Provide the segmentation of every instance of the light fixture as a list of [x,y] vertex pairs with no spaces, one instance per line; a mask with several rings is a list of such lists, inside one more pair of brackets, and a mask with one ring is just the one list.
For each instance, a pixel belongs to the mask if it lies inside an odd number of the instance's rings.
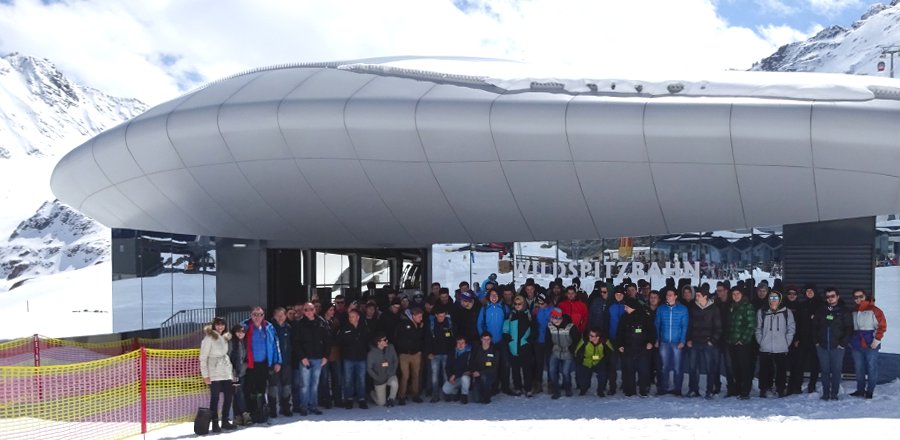
[[247,246],[247,244],[243,243],[233,243],[233,247],[236,248],[246,248]]

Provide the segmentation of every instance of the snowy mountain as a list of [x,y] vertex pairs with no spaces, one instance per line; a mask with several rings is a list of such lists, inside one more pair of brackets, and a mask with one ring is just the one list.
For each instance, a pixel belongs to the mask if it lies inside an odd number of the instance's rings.
[[[817,72],[888,76],[890,67],[890,58],[881,58],[882,50],[887,47],[900,47],[900,0],[893,0],[890,5],[874,4],[855,22],[848,27],[833,25],[822,30],[810,39],[782,46],[777,52],[755,64],[751,70]],[[886,65],[885,71],[877,72],[878,61],[884,61]],[[900,73],[900,56],[895,59],[896,70]]]
[[49,187],[50,174],[59,158],[73,148],[95,135],[143,112],[148,107],[138,100],[108,96],[98,90],[80,85],[69,79],[48,60],[13,53],[0,58],[0,207],[0,294],[17,286],[30,279],[72,269],[78,269],[109,260],[109,230],[54,199]]

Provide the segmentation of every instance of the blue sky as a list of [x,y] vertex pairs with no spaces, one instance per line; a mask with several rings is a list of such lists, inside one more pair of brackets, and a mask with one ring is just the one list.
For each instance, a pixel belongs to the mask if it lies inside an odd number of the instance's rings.
[[773,25],[780,26],[784,25],[799,30],[808,30],[818,26],[826,27],[835,24],[847,27],[865,13],[874,1],[850,0],[715,0],[714,4],[718,13],[732,25],[749,27],[753,28],[761,26]]

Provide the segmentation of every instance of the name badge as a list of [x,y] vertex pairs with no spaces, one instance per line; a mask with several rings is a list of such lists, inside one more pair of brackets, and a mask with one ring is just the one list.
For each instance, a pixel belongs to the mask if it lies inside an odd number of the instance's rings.
[[389,365],[389,363],[387,362],[383,362],[381,365],[382,367],[387,368]]
[[834,316],[832,315],[827,315],[825,319],[830,321],[834,319]]
[[489,367],[492,366],[492,362],[491,361],[487,361],[486,363],[485,361],[485,366]]
[[445,337],[450,337],[452,336],[450,331],[446,331],[444,334]]
[[638,334],[642,333],[642,329],[640,328],[636,328],[638,329],[635,329],[634,333]]
[[489,354],[488,352],[487,357],[493,358],[494,356],[494,354],[490,353]]
[[592,358],[594,360],[600,360],[600,356],[598,355],[593,355]]

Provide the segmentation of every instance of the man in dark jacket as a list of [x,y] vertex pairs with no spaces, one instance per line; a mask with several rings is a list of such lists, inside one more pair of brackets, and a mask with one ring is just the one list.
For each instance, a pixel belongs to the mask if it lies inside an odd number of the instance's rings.
[[358,310],[349,310],[347,320],[337,334],[338,343],[341,348],[343,375],[343,395],[345,399],[344,407],[352,410],[354,396],[360,409],[367,409],[365,391],[366,365],[370,336],[368,329],[360,324],[360,318]]
[[443,385],[442,390],[446,400],[456,400],[457,393],[462,404],[468,403],[468,397],[472,381],[473,359],[472,351],[466,340],[462,335],[455,336],[455,346],[450,352],[445,368],[447,380]]
[[[650,381],[650,362],[649,355],[657,338],[656,329],[654,323],[650,321],[649,316],[637,300],[629,297],[623,300],[625,313],[619,320],[616,337],[616,346],[620,356],[622,367],[622,388],[625,396],[630,397],[639,392],[642,397],[646,397],[649,393]],[[638,376],[638,390],[635,386],[635,372]]]
[[398,326],[403,316],[401,308],[402,300],[395,297],[390,303],[388,308],[379,318],[379,323],[380,331],[384,331],[388,335],[395,335]]
[[456,338],[456,334],[451,321],[444,307],[439,305],[434,310],[434,315],[431,319],[427,321],[426,342],[428,357],[430,364],[432,397],[431,402],[433,403],[439,401],[440,395],[439,391],[442,384],[444,371],[448,360],[448,356],[453,352]]
[[688,397],[699,397],[699,379],[701,368],[706,370],[706,389],[705,396],[710,399],[715,393],[715,377],[719,377],[719,357],[718,348],[722,333],[721,318],[719,309],[707,291],[701,289],[696,292],[695,299],[688,308],[689,313],[687,339],[686,346],[690,348],[689,369],[689,390]]
[[[268,380],[268,402],[269,418],[275,418],[277,414],[276,407],[276,401],[281,408],[281,415],[288,417],[292,415],[291,406],[292,370],[289,365],[284,365],[278,373],[270,374]],[[292,353],[291,333],[292,333],[291,325],[287,321],[287,316],[284,308],[278,306],[273,313],[273,320],[272,324],[277,340],[282,359],[291,359]]]
[[481,336],[479,344],[472,354],[472,375],[476,401],[480,403],[487,404],[491,402],[492,391],[493,383],[497,376],[499,369],[499,355],[496,350],[489,332],[484,332]]
[[315,307],[312,303],[308,303],[303,306],[303,317],[297,321],[297,325],[293,327],[293,350],[292,363],[294,368],[300,371],[301,386],[300,391],[300,407],[297,411],[302,415],[313,414],[320,415],[321,411],[317,408],[318,402],[318,385],[322,367],[328,363],[327,356],[330,351],[331,337],[329,329],[325,326],[324,321],[315,316]]
[[421,368],[422,352],[425,346],[425,330],[423,320],[423,310],[415,308],[411,310],[410,319],[404,319],[397,327],[394,345],[399,357],[400,379],[397,404],[405,405],[408,388],[411,392],[413,402],[421,403],[423,399],[419,396],[421,380]]
[[795,382],[788,388],[793,387],[796,394],[802,389],[802,373],[808,370],[810,378],[806,388],[807,393],[815,393],[819,375],[819,360],[816,346],[814,340],[815,313],[822,307],[822,302],[820,297],[817,293],[814,285],[808,283],[804,288],[803,294],[805,301],[801,302],[796,322],[797,328],[797,341],[801,366],[801,371],[797,376],[800,382]]
[[451,317],[458,333],[466,337],[467,341],[471,344],[479,342],[479,335],[477,323],[477,319],[479,314],[479,303],[476,302],[474,295],[467,291],[459,294],[459,301],[454,307],[451,313]]
[[795,286],[788,286],[785,293],[785,297],[783,304],[793,315],[796,328],[793,340],[790,344],[787,359],[787,370],[788,376],[787,391],[787,395],[796,394],[800,394],[803,380],[803,360],[800,350],[800,335],[802,323],[800,322],[801,314],[801,303],[798,291]]
[[731,356],[726,340],[725,335],[729,326],[730,311],[731,307],[730,287],[730,283],[726,281],[717,282],[715,293],[715,304],[719,311],[722,331],[722,335],[719,345],[719,367],[720,375],[714,378],[714,394],[718,394],[721,390],[721,373],[724,374],[726,382],[726,396],[733,396],[737,394],[734,391],[734,381]]
[[814,330],[813,337],[816,344],[823,384],[822,400],[838,400],[838,395],[841,379],[843,360],[853,330],[852,313],[844,304],[835,288],[827,288],[825,292],[826,302],[817,311],[814,318]]

